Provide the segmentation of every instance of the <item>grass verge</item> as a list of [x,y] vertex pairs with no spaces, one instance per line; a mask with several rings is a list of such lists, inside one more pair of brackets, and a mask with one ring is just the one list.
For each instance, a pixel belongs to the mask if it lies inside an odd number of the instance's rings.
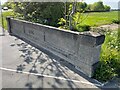
[[116,76],[120,78],[120,55],[119,57],[120,51],[120,46],[119,48],[120,44],[120,38],[119,40],[120,32],[120,27],[118,30],[108,31],[106,32],[106,36],[104,44],[103,43],[100,57],[100,62],[95,72],[94,77],[95,78],[100,81],[103,82],[105,82],[111,79]]

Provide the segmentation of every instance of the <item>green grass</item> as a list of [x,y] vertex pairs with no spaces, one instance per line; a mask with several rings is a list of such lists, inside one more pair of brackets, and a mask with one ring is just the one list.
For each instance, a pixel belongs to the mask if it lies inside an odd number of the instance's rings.
[[120,27],[119,30],[106,31],[105,37],[106,36],[104,44],[103,43],[102,48],[100,56],[100,60],[99,65],[96,70],[94,75],[94,79],[95,78],[100,81],[103,82],[105,82],[111,79],[116,76],[119,77],[120,77],[120,55],[119,57],[120,49],[119,47],[120,43],[120,37],[119,39],[120,33]]
[[[113,11],[109,12],[99,12],[87,13],[83,14],[82,18],[83,20],[81,23],[81,25],[85,25],[94,26],[98,26],[107,24],[111,24],[113,20],[118,20],[118,11]],[[80,18],[79,23],[81,20]]]
[[13,16],[13,11],[7,11],[2,13],[3,16],[3,20],[4,24],[2,25],[2,19],[0,14],[0,25],[3,26],[4,26],[5,30],[7,30],[7,24],[6,17],[9,16]]

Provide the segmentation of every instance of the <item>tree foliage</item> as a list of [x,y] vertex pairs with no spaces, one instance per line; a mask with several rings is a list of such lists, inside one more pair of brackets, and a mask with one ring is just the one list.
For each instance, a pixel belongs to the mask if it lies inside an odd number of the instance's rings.
[[105,11],[110,11],[110,6],[105,5],[104,8]]
[[99,1],[100,2],[96,2],[91,6],[91,10],[94,11],[104,11],[104,7],[103,2]]
[[87,10],[90,11],[110,11],[110,6],[104,5],[102,1],[97,1],[99,2],[96,2],[87,6]]
[[2,7],[8,7],[8,9],[12,9],[12,4],[9,2],[7,2],[3,4]]
[[60,2],[28,2],[20,3],[16,2],[14,8],[14,10],[17,14],[21,15],[22,18],[29,21],[40,23],[49,25],[53,26],[57,26],[58,19],[63,17],[64,15],[64,6],[63,8],[64,3]]
[[83,2],[7,2],[5,5],[9,7],[14,9],[15,15],[20,18],[28,21],[39,23],[53,26],[57,27],[62,26],[62,28],[67,29],[73,30],[79,27],[76,26],[82,26],[80,25],[81,23],[84,19],[82,15],[84,12],[89,11],[109,11],[110,9],[110,7],[106,5],[104,7],[103,2],[99,1],[100,2],[96,2],[93,4],[87,5],[87,3]]
[[78,2],[77,5],[77,11],[85,11],[87,7],[87,3],[83,2]]

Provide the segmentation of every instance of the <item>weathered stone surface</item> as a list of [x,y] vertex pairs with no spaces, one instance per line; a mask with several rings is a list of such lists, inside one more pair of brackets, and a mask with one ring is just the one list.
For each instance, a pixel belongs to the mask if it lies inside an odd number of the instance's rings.
[[104,35],[101,35],[97,33],[90,32],[86,32],[82,33],[70,31],[65,30],[56,28],[54,27],[43,25],[29,22],[21,20],[7,18],[8,24],[8,29],[10,33],[11,34],[16,36],[31,43],[35,46],[39,48],[43,48],[52,53],[69,62],[78,67],[87,75],[91,77],[93,72],[94,72],[93,68],[94,64],[98,62],[99,61],[99,57],[100,53],[101,45],[104,41]]
[[81,44],[88,46],[87,45],[92,47],[100,45],[104,42],[105,36],[103,35],[101,35],[97,33],[88,31],[89,32],[84,32],[80,33],[80,36],[81,40],[80,38]]

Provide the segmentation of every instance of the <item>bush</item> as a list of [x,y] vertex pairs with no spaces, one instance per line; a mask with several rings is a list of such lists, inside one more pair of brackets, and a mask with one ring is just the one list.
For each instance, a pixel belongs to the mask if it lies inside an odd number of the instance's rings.
[[64,3],[62,2],[15,2],[14,5],[13,9],[17,16],[17,17],[21,17],[20,16],[25,20],[37,23],[39,23],[52,26],[58,27],[58,19],[62,18],[64,15]]
[[114,20],[111,22],[118,24],[120,24],[120,20]]
[[75,30],[80,32],[89,31],[90,30],[90,26],[88,25],[76,25],[76,26]]
[[110,6],[104,5],[104,10],[106,11],[110,11]]
[[118,35],[117,36],[118,32],[116,31],[110,31],[112,32],[107,32],[105,41],[103,45],[102,46],[101,54],[100,57],[100,61],[98,67],[97,67],[93,76],[94,78],[102,82],[107,82],[105,81],[109,80],[115,76],[119,76],[120,78],[120,61],[119,56],[120,50],[119,52],[119,47],[118,47],[120,43],[119,44]]
[[104,61],[100,61],[98,66],[93,77],[94,78],[102,82],[106,82],[106,81],[111,79],[115,74],[113,69]]
[[105,82],[111,79],[115,76],[119,76],[120,78],[120,61],[118,57],[117,59],[117,55],[116,55],[112,52],[110,50],[110,53],[105,55],[102,55],[101,57],[101,61],[100,61],[98,66],[96,70],[95,69],[95,73],[93,77],[98,80],[102,82]]

